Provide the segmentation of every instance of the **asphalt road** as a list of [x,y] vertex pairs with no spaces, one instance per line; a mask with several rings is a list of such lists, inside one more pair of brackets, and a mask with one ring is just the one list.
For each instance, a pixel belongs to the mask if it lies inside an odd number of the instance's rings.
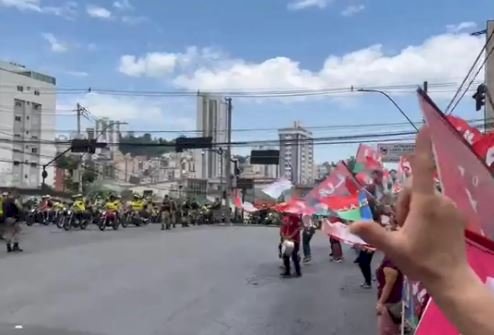
[[348,259],[342,264],[330,263],[328,257],[328,240],[320,234],[313,240],[313,263],[303,267],[303,278],[281,279],[277,252],[278,230],[274,228],[256,227],[217,227],[179,228],[171,232],[161,232],[156,224],[150,227],[101,232],[97,230],[65,232],[52,227],[30,227],[25,232],[24,254],[8,255],[0,248],[0,334],[5,335],[152,335],[156,334],[179,335],[284,335],[375,334],[375,291],[360,289],[361,276],[352,261],[355,254],[347,251]]

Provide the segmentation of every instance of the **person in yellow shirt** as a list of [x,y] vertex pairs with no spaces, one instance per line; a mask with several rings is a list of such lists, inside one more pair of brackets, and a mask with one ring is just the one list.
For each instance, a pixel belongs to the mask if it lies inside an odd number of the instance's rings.
[[121,204],[116,195],[111,194],[105,205],[105,209],[110,212],[118,214],[119,210],[120,212]]
[[72,206],[74,213],[84,213],[86,210],[86,205],[83,196],[80,194],[78,194],[74,196],[74,202]]
[[145,203],[143,199],[137,194],[135,194],[132,201],[131,200],[130,206],[132,211],[137,212],[142,215],[145,208]]

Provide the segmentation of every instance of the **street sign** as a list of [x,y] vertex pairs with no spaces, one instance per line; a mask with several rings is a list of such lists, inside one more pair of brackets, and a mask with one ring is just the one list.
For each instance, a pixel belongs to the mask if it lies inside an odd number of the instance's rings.
[[413,153],[415,149],[415,143],[379,143],[377,147],[380,154],[381,154],[383,162],[399,162],[401,156],[407,155]]

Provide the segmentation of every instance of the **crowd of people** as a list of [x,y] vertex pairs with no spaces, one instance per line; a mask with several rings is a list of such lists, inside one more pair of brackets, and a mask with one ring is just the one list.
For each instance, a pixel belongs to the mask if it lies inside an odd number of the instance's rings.
[[[402,295],[405,276],[422,284],[427,292],[451,323],[464,335],[494,335],[494,321],[490,316],[494,308],[494,295],[469,265],[466,252],[464,231],[466,226],[465,220],[454,203],[442,195],[435,182],[435,167],[429,130],[425,128],[418,135],[415,155],[411,159],[414,175],[411,181],[394,201],[383,206],[378,202],[368,201],[373,210],[374,222],[356,222],[349,225],[350,232],[362,238],[368,244],[354,246],[358,253],[356,260],[364,279],[363,288],[368,289],[372,287],[371,261],[376,250],[383,255],[382,260],[376,270],[377,292],[376,310],[378,333],[382,335],[394,335],[401,334],[402,314]],[[294,263],[296,277],[301,277],[299,249],[302,235],[304,260],[310,262],[310,243],[312,231],[309,217],[305,218],[300,215],[285,214],[280,232],[281,240],[279,249],[284,265],[284,271],[281,275],[285,277],[291,274],[290,259]],[[330,237],[332,261],[341,262],[343,257],[340,241],[334,237]],[[374,199],[382,198],[380,177],[377,172],[373,177],[373,184],[368,189]],[[379,217],[384,213],[388,218],[387,222],[382,222]]]

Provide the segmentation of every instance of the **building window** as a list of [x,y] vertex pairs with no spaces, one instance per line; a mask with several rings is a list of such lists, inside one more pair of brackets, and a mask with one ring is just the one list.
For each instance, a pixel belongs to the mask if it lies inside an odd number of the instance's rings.
[[18,122],[22,121],[22,118],[20,116],[15,116],[15,121],[20,121]]
[[25,135],[29,135],[29,131],[24,132],[27,134]]
[[24,90],[23,86],[19,85],[17,87],[17,91],[19,92],[23,92]]
[[33,148],[32,147],[31,152],[35,154],[38,153],[38,149],[37,148]]
[[39,90],[34,90],[34,95],[39,96],[40,94]]
[[26,179],[28,179],[29,177],[26,173],[24,177]]
[[19,166],[20,164],[20,162],[18,161],[14,161],[13,164],[15,166]]
[[33,163],[29,164],[32,165],[30,166],[36,168],[37,167],[37,163]]
[[31,118],[28,116],[26,116],[26,120],[29,120]]
[[15,104],[15,106],[20,107],[22,106],[22,103],[20,101],[16,101]]
[[21,138],[21,135],[19,134],[14,134],[14,137],[19,138]]
[[38,136],[32,135],[31,138],[35,140],[38,140]]

